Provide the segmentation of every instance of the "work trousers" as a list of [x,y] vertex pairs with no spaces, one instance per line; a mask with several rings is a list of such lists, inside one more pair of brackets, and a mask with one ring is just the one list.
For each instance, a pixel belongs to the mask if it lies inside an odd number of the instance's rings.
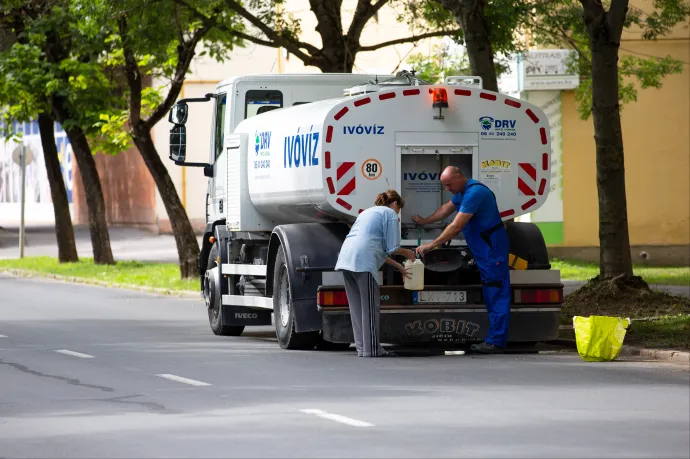
[[484,284],[483,289],[484,298],[488,314],[490,326],[486,338],[486,342],[502,348],[506,348],[507,344],[510,316],[511,293],[510,280],[510,271],[506,269],[502,270],[498,269],[490,281]]
[[376,357],[386,354],[379,342],[380,290],[378,284],[369,272],[354,272],[343,270],[343,275],[357,352],[359,357]]

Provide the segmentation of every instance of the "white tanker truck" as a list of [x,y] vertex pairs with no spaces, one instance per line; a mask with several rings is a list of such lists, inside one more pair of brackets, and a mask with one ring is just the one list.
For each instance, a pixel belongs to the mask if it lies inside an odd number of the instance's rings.
[[[338,74],[244,76],[221,82],[213,93],[201,98],[180,100],[170,112],[171,132],[170,157],[177,165],[201,167],[208,178],[207,225],[199,257],[200,288],[206,303],[211,330],[218,335],[240,335],[247,326],[275,325],[278,342],[284,349],[344,348],[354,341],[342,277],[334,268],[341,245],[358,213],[372,205],[377,194],[390,188],[398,190],[407,202],[400,215],[401,245],[411,248],[434,239],[455,216],[434,226],[416,227],[410,216],[430,214],[452,196],[440,186],[439,174],[448,164],[458,166],[466,176],[480,180],[494,192],[510,237],[513,297],[509,342],[536,342],[557,338],[563,288],[559,271],[551,270],[543,237],[535,224],[515,222],[511,219],[540,208],[548,196],[551,170],[549,123],[543,111],[527,102],[482,89],[477,77],[448,77],[444,84],[429,85],[406,72],[395,76]],[[483,340],[489,327],[478,271],[461,234],[427,256],[424,291],[405,291],[401,275],[385,265],[380,273],[381,295],[381,342],[403,344],[426,342],[469,343]],[[185,163],[188,102],[214,102],[210,163]]]

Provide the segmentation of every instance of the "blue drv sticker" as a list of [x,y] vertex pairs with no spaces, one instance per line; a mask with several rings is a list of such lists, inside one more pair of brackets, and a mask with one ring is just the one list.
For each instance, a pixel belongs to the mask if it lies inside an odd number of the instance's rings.
[[413,291],[412,294],[412,303],[415,304],[419,304],[419,292],[415,291]]

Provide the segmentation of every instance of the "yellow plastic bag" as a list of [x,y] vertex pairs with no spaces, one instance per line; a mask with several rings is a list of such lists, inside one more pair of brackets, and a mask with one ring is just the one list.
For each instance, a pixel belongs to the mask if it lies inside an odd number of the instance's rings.
[[588,361],[609,361],[614,360],[619,356],[624,340],[627,328],[630,324],[630,319],[622,319],[618,317],[596,316],[585,317],[577,316],[573,316],[573,322],[576,338],[578,353],[583,360]]

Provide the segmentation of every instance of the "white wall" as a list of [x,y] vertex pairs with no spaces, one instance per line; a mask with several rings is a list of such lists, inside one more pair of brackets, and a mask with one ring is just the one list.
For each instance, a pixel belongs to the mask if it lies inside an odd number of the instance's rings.
[[[30,226],[43,226],[54,225],[54,213],[50,189],[37,122],[27,123],[15,123],[15,131],[23,133],[24,145],[31,149],[34,157],[32,162],[26,166],[25,185],[25,225]],[[12,153],[19,144],[15,141],[0,137],[0,227],[18,227],[21,219],[21,168],[12,160]],[[71,210],[73,182],[72,155],[72,148],[63,130],[56,123],[55,128],[55,137]]]

